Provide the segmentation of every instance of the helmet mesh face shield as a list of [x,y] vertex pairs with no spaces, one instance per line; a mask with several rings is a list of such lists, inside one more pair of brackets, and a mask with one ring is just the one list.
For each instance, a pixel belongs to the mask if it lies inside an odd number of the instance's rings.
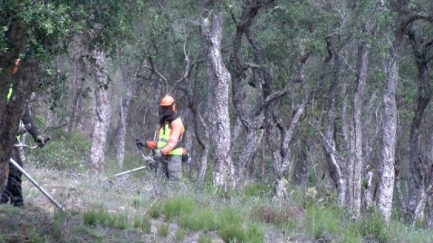
[[172,115],[174,112],[173,105],[169,105],[171,106],[159,106],[159,115],[162,116]]

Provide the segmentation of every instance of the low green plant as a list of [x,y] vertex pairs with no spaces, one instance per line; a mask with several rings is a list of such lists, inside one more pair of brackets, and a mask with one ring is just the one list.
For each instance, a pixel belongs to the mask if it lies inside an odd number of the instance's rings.
[[194,201],[190,198],[184,197],[180,196],[182,197],[176,197],[171,199],[167,199],[164,203],[162,207],[163,214],[166,216],[167,220],[172,220],[183,213],[188,214],[192,212],[196,209],[196,205]]
[[139,229],[140,229],[145,233],[150,233],[151,229],[151,222],[148,216],[144,215],[142,216],[138,216],[134,217],[134,222],[133,224],[134,228]]
[[141,207],[144,203],[143,199],[140,197],[134,196],[132,199],[132,204],[133,208],[137,209],[137,208]]
[[327,234],[336,234],[340,232],[342,228],[340,224],[340,220],[341,212],[339,208],[331,206],[326,206],[315,204],[311,204],[306,210],[307,217],[306,224],[306,231],[316,239],[321,239]]
[[161,224],[157,227],[157,230],[158,234],[164,237],[167,237],[169,233],[169,228],[167,224],[163,223]]
[[228,207],[224,207],[217,215],[217,222],[224,226],[227,225],[232,225],[241,224],[244,220],[243,216],[237,210],[233,208]]
[[246,234],[247,242],[252,243],[263,243],[264,241],[265,234],[264,233],[260,228],[258,224],[254,223],[250,223],[247,225]]
[[122,230],[127,228],[128,226],[128,216],[123,214],[114,214],[109,216],[107,224],[109,227]]
[[194,213],[187,214],[183,214],[180,216],[178,221],[180,226],[184,228],[192,230],[197,231],[201,230],[210,231],[218,229],[220,224],[219,223],[216,216],[217,212],[211,208],[209,207],[203,207],[205,208],[200,208],[193,212]]
[[152,218],[158,218],[160,217],[162,213],[162,209],[161,204],[157,203],[155,203],[151,205],[147,212],[148,215]]
[[105,208],[101,206],[96,209],[91,209],[84,212],[83,215],[84,224],[87,225],[106,224],[108,223],[111,217],[110,216],[108,212]]
[[174,239],[178,242],[183,242],[185,238],[185,230],[184,232],[181,228],[180,230],[177,230],[174,236]]
[[61,239],[62,235],[62,226],[64,219],[64,215],[61,213],[57,212],[54,214],[54,218],[52,226],[52,234],[54,239],[59,240]]
[[[89,154],[90,150],[91,141],[82,134],[78,133],[73,133],[68,141],[65,133],[59,130],[52,135],[52,141],[48,141],[42,150],[37,149],[27,152],[27,157],[29,162],[37,166],[53,169],[62,170],[68,170],[81,171],[85,169],[85,166],[82,162],[84,157]],[[30,138],[26,143],[32,144]]]
[[224,241],[225,242],[246,242],[247,236],[246,238],[246,234],[241,225],[236,224],[234,225],[226,225],[219,231],[219,235]]
[[260,197],[268,193],[269,193],[270,189],[269,186],[259,183],[253,183],[255,184],[250,184],[243,187],[241,191],[241,195],[244,197]]
[[197,242],[200,243],[210,243],[212,242],[212,238],[208,235],[201,233],[203,234],[200,234]]
[[361,219],[359,227],[361,235],[368,239],[376,240],[380,242],[386,242],[388,238],[388,229],[387,224],[385,220],[379,212],[373,211]]

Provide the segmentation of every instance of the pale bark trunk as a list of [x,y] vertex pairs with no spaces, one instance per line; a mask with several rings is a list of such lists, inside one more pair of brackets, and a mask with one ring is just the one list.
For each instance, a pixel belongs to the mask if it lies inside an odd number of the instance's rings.
[[117,136],[118,140],[117,147],[117,154],[118,164],[120,168],[122,168],[124,163],[125,151],[126,130],[127,128],[127,117],[132,97],[132,85],[128,85],[127,84],[125,97],[122,100],[120,106],[120,115],[119,128]]
[[215,146],[215,156],[213,176],[213,185],[219,187],[230,188],[234,188],[234,167],[230,155],[230,123],[228,106],[229,94],[229,89],[231,77],[223,61],[221,51],[222,29],[223,19],[221,9],[213,9],[209,18],[203,19],[202,27],[203,41],[207,69],[207,73],[209,78],[209,100],[208,107],[211,126],[211,137]]
[[392,204],[394,188],[395,170],[394,166],[396,139],[397,117],[397,108],[395,96],[399,72],[399,66],[402,46],[404,41],[402,32],[396,38],[396,42],[391,48],[390,58],[389,58],[388,62],[385,88],[382,96],[384,120],[382,127],[383,134],[382,141],[383,146],[382,151],[381,172],[382,172],[379,186],[378,207],[387,222],[389,221],[391,216]]
[[245,174],[246,166],[248,163],[253,163],[253,158],[261,142],[263,135],[263,130],[258,131],[254,130],[249,130],[251,131],[247,131],[246,142],[246,144],[242,150],[240,155],[236,164],[236,185],[240,185],[244,179],[245,178]]
[[359,218],[361,211],[362,180],[363,164],[363,153],[362,124],[362,107],[364,91],[365,86],[368,73],[368,48],[362,44],[360,45],[358,51],[358,76],[356,80],[355,86],[355,90],[353,100],[353,115],[354,137],[354,150],[353,156],[354,160],[353,175],[353,190],[352,213],[354,218],[357,219]]
[[[337,85],[340,83],[340,74],[341,70],[339,58],[340,54],[336,52],[335,47],[331,46],[327,47],[333,50],[334,70],[334,76],[331,82],[329,90],[328,117],[328,122],[326,132],[324,136],[322,136],[322,145],[326,153],[325,157],[327,161],[329,173],[335,185],[337,192],[337,201],[339,205],[344,205],[345,200],[346,196],[346,187],[341,166],[343,163],[344,158],[338,155],[338,152],[336,147],[335,136],[336,104],[336,96],[335,94]],[[347,129],[345,129],[345,137],[347,140]],[[349,176],[349,183],[351,181]],[[347,125],[344,126],[347,128]]]
[[394,163],[395,157],[397,118],[396,91],[399,74],[399,66],[405,38],[405,33],[408,26],[416,20],[423,19],[433,23],[433,17],[423,12],[415,12],[407,13],[405,6],[399,6],[397,19],[398,23],[395,33],[395,37],[394,41],[390,47],[390,56],[387,62],[386,70],[386,81],[384,91],[382,97],[384,112],[384,121],[382,125],[382,129],[383,133],[382,142],[381,180],[379,185],[378,204],[379,211],[383,214],[385,220],[389,222],[391,214],[394,187],[395,173]]
[[111,115],[108,86],[108,70],[104,53],[96,50],[92,52],[91,65],[94,71],[95,75],[94,79],[95,83],[95,92],[94,90],[95,98],[94,116],[93,125],[93,133],[91,145],[90,158],[90,166],[91,170],[97,173],[101,173],[103,171],[104,167],[105,148],[107,133],[109,127]]

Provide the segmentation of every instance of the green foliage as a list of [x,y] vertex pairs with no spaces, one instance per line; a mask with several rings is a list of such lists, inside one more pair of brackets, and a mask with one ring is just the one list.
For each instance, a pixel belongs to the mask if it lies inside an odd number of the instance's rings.
[[58,212],[57,211],[54,215],[54,218],[52,226],[52,234],[54,239],[59,240],[61,239],[62,235],[63,222],[65,218],[63,214]]
[[169,233],[169,226],[167,224],[163,223],[157,226],[157,228],[158,234],[164,237],[167,237]]
[[242,188],[241,195],[243,195],[245,197],[260,197],[264,195],[269,193],[272,190],[269,185],[267,185],[260,183],[255,183],[246,186]]
[[234,208],[229,207],[225,207],[218,213],[217,218],[217,222],[218,222],[222,225],[241,224],[243,224],[242,223],[244,219],[242,215],[241,216],[240,211]]
[[211,243],[212,241],[212,240],[211,236],[207,235],[202,233],[203,234],[200,234],[198,239],[198,243]]
[[174,236],[174,239],[178,242],[183,242],[185,238],[185,234],[186,232],[184,230],[180,229],[178,230],[177,230]]
[[67,141],[65,133],[64,135],[62,131],[57,131],[53,135],[51,140],[41,149],[36,149],[28,152],[28,161],[37,166],[61,170],[76,170],[81,171],[86,168],[82,161],[90,152],[90,140],[80,133],[76,133],[72,134],[71,139]]
[[137,196],[134,196],[132,199],[132,206],[137,209],[138,208],[144,205],[144,202],[142,198]]
[[89,225],[104,224],[108,221],[110,217],[107,211],[103,206],[99,207],[96,210],[92,209],[88,210],[83,213],[83,221],[85,225]]
[[151,229],[151,222],[148,216],[144,215],[142,216],[135,216],[134,219],[133,227],[139,229],[140,229],[145,233],[150,233]]
[[382,216],[379,212],[373,212],[371,213],[370,213],[366,216],[362,218],[360,225],[359,223],[359,228],[361,235],[368,239],[371,239],[376,240],[380,242],[386,242],[389,238],[388,231],[388,227],[386,222]]
[[160,204],[152,204],[150,208],[149,208],[147,212],[150,217],[153,218],[159,218],[161,216],[162,212],[162,208]]
[[192,212],[196,209],[196,205],[194,201],[190,198],[184,197],[174,197],[176,198],[169,199],[165,201],[162,207],[162,211],[165,216],[168,220],[171,220],[180,215],[184,213],[188,214]]
[[121,229],[119,230],[126,229],[128,226],[128,216],[120,213],[110,214],[107,209],[102,206],[100,206],[95,210],[91,209],[89,210],[84,212],[83,216],[83,220],[85,225],[94,225],[98,224],[105,225],[112,228],[117,229]]
[[262,231],[257,223],[251,223],[247,225],[246,234],[247,242],[252,243],[260,243],[264,242],[265,235],[263,231]]
[[180,226],[184,228],[197,231],[202,230],[207,231],[211,231],[215,230],[219,228],[221,224],[218,220],[216,214],[218,213],[210,207],[203,207],[205,208],[200,208],[189,214],[182,214],[179,219],[178,221]]
[[341,229],[340,220],[341,212],[339,208],[333,207],[326,207],[324,206],[311,204],[306,210],[307,217],[306,224],[306,231],[316,239],[321,239],[327,234],[334,234],[338,233]]
[[246,239],[246,234],[244,230],[241,225],[235,224],[237,225],[227,225],[222,228],[218,233],[220,237],[225,241],[223,242],[247,242]]

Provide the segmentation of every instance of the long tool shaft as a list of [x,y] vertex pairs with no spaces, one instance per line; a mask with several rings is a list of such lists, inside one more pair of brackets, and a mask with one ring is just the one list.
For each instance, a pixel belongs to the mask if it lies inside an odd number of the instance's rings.
[[147,168],[147,166],[143,166],[130,170],[116,174],[115,173],[115,177],[123,175],[134,172]]
[[63,212],[64,212],[64,208],[43,188],[19,165],[16,161],[11,158],[10,157],[10,162],[21,172],[25,175],[27,179],[43,193],[50,201],[54,204]]

